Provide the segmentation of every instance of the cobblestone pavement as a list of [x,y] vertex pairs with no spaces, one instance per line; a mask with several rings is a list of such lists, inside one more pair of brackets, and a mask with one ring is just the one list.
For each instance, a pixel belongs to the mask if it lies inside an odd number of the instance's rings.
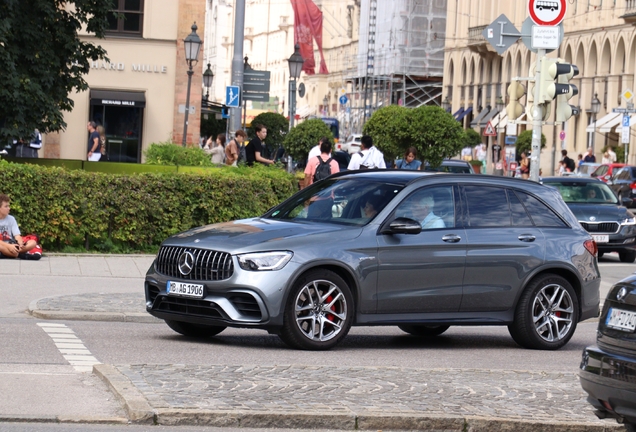
[[[417,429],[476,430],[618,430],[616,422],[596,420],[575,373],[436,369],[414,369],[387,367],[339,367],[289,365],[285,366],[146,365],[119,365],[109,374],[119,380],[122,376],[138,390],[159,424],[177,424],[184,421],[190,424],[215,424],[242,415],[244,420],[259,414],[284,416],[289,413],[323,419],[320,427],[342,427],[348,425],[364,429],[407,429],[418,423]],[[328,424],[323,418],[341,419]]]

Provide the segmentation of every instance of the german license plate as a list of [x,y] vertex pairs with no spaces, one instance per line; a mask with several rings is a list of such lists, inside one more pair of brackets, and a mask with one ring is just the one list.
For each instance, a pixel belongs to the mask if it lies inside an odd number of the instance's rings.
[[608,243],[609,241],[609,235],[592,235],[593,239],[597,242],[595,243]]
[[167,291],[168,295],[199,298],[203,298],[203,285],[187,283],[168,281],[167,284]]
[[614,308],[610,308],[606,321],[606,325],[609,327],[624,331],[634,331],[636,328],[636,312],[626,311]]

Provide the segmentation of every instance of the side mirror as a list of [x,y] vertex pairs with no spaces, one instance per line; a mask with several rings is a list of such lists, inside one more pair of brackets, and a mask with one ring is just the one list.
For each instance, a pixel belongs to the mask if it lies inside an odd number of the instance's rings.
[[382,230],[382,234],[418,234],[421,232],[422,228],[419,222],[409,218],[401,217],[395,219],[389,223],[388,227],[386,227]]

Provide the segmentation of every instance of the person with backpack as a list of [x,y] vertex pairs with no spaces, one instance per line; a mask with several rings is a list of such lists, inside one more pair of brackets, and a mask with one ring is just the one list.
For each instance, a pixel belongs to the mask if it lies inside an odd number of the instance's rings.
[[386,166],[383,153],[375,147],[371,136],[365,135],[361,137],[361,151],[352,155],[351,159],[347,168],[349,170],[372,169],[385,169]]
[[339,166],[336,160],[334,160],[331,156],[333,146],[330,140],[326,139],[321,144],[321,154],[308,160],[304,173],[305,173],[304,188],[314,183],[324,179],[331,175],[339,172]]

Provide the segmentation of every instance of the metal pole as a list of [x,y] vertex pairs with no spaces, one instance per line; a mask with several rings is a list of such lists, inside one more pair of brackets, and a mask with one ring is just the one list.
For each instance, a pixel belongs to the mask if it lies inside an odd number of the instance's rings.
[[[242,93],[244,72],[243,55],[244,28],[245,24],[245,0],[235,0],[234,48],[234,52],[232,62],[232,85],[238,86],[241,92],[241,96],[240,100],[242,101]],[[241,107],[239,103],[239,107],[230,108],[230,134],[234,134],[235,131],[241,128]]]
[[190,60],[189,65],[189,70],[187,71],[188,77],[187,93],[186,100],[185,112],[184,121],[184,129],[183,133],[182,146],[186,148],[186,142],[188,122],[189,112],[190,93],[191,87],[191,81],[193,73],[194,73],[192,67],[192,63]]
[[[591,154],[595,155],[595,129],[592,133],[591,147],[593,151],[593,153]],[[595,123],[596,121],[596,113],[593,113],[593,123],[596,127]]]
[[535,78],[534,104],[533,121],[532,144],[531,156],[530,179],[537,182],[539,181],[540,159],[541,146],[542,126],[541,104],[538,103],[541,95],[540,87],[541,81],[541,65],[546,54],[546,49],[538,49],[537,54]]
[[295,117],[294,119],[295,107],[295,94],[296,90],[295,85],[296,83],[294,78],[290,78],[288,89],[289,92],[288,97],[288,101],[289,123],[289,131],[294,127],[294,123]]

